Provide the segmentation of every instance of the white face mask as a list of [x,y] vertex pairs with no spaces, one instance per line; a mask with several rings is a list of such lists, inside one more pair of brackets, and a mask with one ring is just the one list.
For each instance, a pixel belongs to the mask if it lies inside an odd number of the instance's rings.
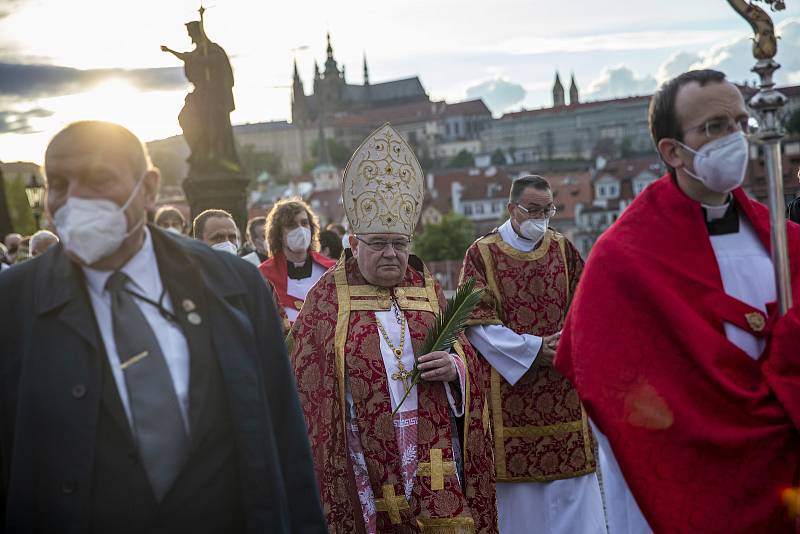
[[165,231],[170,232],[177,235],[183,235],[183,234],[179,228],[173,227],[170,226],[170,227],[165,228]]
[[697,152],[679,141],[678,144],[694,154],[693,165],[695,173],[684,167],[684,171],[690,176],[704,184],[709,190],[719,193],[727,193],[740,186],[744,179],[748,161],[748,141],[746,136],[742,131],[737,131],[703,145]]
[[294,252],[307,251],[311,243],[311,230],[303,226],[299,226],[288,233],[286,239],[287,247]]
[[91,199],[76,197],[69,197],[65,204],[56,211],[53,221],[57,232],[65,249],[81,260],[85,265],[91,265],[109,256],[118,250],[126,238],[144,224],[145,216],[128,232],[126,220],[125,211],[137,194],[144,178],[143,174],[122,207],[108,199]]
[[547,229],[549,221],[548,217],[543,219],[528,219],[520,224],[520,234],[527,239],[538,242],[542,237]]
[[212,249],[224,252],[227,252],[236,256],[238,252],[238,245],[227,240],[211,245]]

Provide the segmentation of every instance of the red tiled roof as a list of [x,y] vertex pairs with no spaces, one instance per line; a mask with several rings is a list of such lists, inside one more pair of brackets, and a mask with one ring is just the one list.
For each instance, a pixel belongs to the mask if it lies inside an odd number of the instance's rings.
[[451,116],[468,114],[469,115],[484,115],[491,116],[491,112],[482,99],[477,99],[453,103],[447,105],[442,114],[444,116]]

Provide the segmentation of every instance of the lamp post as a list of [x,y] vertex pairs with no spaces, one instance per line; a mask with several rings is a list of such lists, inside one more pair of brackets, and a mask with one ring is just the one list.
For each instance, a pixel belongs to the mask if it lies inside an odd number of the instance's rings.
[[28,203],[35,219],[36,230],[40,230],[40,221],[43,210],[43,204],[45,188],[43,184],[37,178],[36,174],[31,174],[31,176],[25,187]]
[[768,5],[773,12],[785,9],[785,0],[727,0],[731,7],[749,23],[754,31],[753,46],[753,53],[756,63],[752,70],[759,75],[760,81],[759,90],[748,103],[758,116],[759,127],[756,136],[758,142],[763,148],[768,188],[768,204],[770,212],[772,258],[774,269],[780,316],[789,310],[792,301],[786,229],[781,144],[784,133],[780,120],[780,112],[786,101],[786,97],[774,89],[773,73],[781,66],[773,59],[777,52],[777,39],[774,33],[774,25],[768,13],[754,4],[760,1]]

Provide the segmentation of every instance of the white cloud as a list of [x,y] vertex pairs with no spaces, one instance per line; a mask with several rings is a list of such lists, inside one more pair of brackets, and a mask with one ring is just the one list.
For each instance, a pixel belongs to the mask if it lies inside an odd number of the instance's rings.
[[667,59],[659,68],[656,74],[656,80],[660,84],[689,70],[693,65],[701,60],[700,55],[690,52],[676,52]]
[[[598,78],[590,83],[587,93],[588,99],[602,99],[650,93],[660,84],[684,72],[694,69],[715,69],[726,73],[729,80],[738,83],[757,80],[757,76],[750,71],[755,63],[752,53],[752,40],[748,37],[743,37],[718,44],[705,51],[697,53],[682,51],[673,53],[658,68],[655,75],[637,73],[625,65],[619,65],[605,68]],[[797,52],[800,48],[800,19],[794,18],[785,20],[776,26],[776,32],[780,37],[776,59],[781,65],[775,76],[778,85],[800,83],[800,56]]]
[[586,96],[591,100],[598,100],[615,98],[633,95],[650,94],[656,87],[656,80],[650,75],[638,76],[628,67],[624,65],[618,65],[611,67],[606,67],[597,79],[593,80],[590,84]]
[[525,89],[520,85],[501,79],[494,79],[485,81],[467,89],[466,94],[469,99],[482,98],[493,113],[499,113],[505,111],[513,106],[522,102],[526,95]]

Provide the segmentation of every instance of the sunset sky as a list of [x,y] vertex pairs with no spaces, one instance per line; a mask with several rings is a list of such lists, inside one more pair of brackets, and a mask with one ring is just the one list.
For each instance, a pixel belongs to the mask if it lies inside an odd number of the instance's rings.
[[[311,91],[313,60],[324,62],[325,32],[331,32],[336,59],[346,66],[348,83],[362,83],[361,58],[366,51],[372,83],[417,75],[432,98],[453,101],[484,95],[497,115],[506,110],[547,106],[556,68],[566,83],[574,72],[583,100],[651,93],[661,81],[695,65],[721,68],[735,81],[753,80],[749,26],[722,0],[621,0],[615,3],[586,0],[555,2],[536,0],[410,0],[401,4],[347,0],[207,0],[206,25],[208,36],[228,51],[236,77],[234,123],[288,119],[292,60],[296,56],[307,94]],[[47,139],[61,126],[77,119],[98,118],[123,123],[147,141],[180,133],[176,118],[188,88],[178,61],[158,49],[162,43],[180,51],[192,48],[183,23],[197,18],[197,2],[181,0],[0,0],[0,161],[28,160],[41,162]],[[772,15],[781,33],[779,84],[800,83],[800,1],[788,0],[786,11]]]

